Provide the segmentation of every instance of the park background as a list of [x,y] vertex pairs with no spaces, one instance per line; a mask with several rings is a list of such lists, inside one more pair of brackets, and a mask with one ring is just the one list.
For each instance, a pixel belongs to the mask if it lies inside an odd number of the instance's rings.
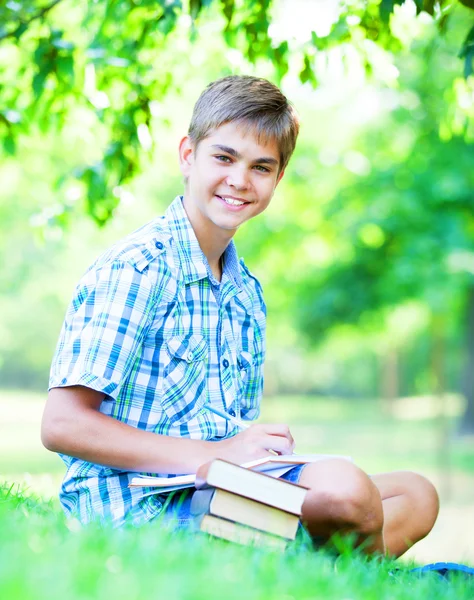
[[367,472],[409,468],[427,474],[439,488],[443,505],[434,533],[407,554],[423,562],[442,560],[474,561],[474,78],[472,74],[474,13],[469,2],[349,2],[300,0],[265,2],[165,2],[117,2],[73,4],[66,0],[52,3],[10,2],[0,11],[0,135],[3,145],[0,167],[0,480],[23,485],[43,498],[55,497],[64,470],[60,459],[42,448],[38,432],[46,395],[49,366],[64,314],[78,279],[95,257],[123,236],[161,213],[183,187],[177,161],[177,144],[186,131],[195,99],[210,80],[229,74],[255,74],[279,83],[301,115],[302,128],[296,151],[268,210],[236,233],[237,250],[263,284],[268,312],[268,351],[262,421],[288,421],[297,442],[297,451],[348,454]]

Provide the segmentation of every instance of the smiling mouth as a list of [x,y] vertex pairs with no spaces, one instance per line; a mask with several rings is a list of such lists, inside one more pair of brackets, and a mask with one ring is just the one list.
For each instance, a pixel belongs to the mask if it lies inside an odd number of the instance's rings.
[[250,202],[228,196],[223,196],[219,195],[215,195],[222,200],[227,204],[231,206],[241,206],[245,204],[249,204]]

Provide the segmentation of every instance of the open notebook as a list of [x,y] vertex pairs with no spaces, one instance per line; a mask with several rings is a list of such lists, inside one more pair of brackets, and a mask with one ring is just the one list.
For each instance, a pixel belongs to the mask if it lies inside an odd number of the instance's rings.
[[[240,466],[256,471],[266,473],[274,477],[280,477],[294,467],[300,464],[305,464],[331,458],[340,458],[352,461],[351,457],[346,456],[322,454],[314,454],[304,455],[293,454],[289,455],[273,455],[252,461],[244,463]],[[141,487],[156,488],[151,493],[165,493],[189,487],[193,487],[196,479],[195,474],[190,474],[167,478],[149,476],[151,477],[141,476],[133,477],[129,483],[129,487]]]

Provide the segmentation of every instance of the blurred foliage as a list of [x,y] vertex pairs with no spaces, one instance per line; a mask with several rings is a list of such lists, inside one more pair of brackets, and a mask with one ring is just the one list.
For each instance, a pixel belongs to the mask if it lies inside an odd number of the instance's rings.
[[[82,119],[85,128],[97,135],[101,150],[94,162],[77,162],[73,169],[58,174],[58,184],[73,176],[83,183],[87,212],[101,225],[111,217],[120,199],[114,191],[139,172],[145,154],[153,148],[151,133],[153,105],[160,102],[175,83],[169,58],[174,52],[178,31],[184,27],[192,40],[198,36],[206,20],[219,19],[221,33],[228,47],[239,50],[253,66],[261,59],[272,65],[277,83],[288,73],[290,60],[300,62],[299,75],[301,82],[319,83],[314,64],[315,56],[338,46],[351,44],[361,52],[368,75],[373,69],[369,48],[364,42],[371,41],[390,51],[398,51],[402,46],[399,34],[391,26],[391,18],[395,10],[406,3],[416,7],[413,19],[422,12],[433,17],[441,37],[457,4],[446,0],[341,0],[338,14],[326,35],[318,35],[313,29],[309,40],[298,44],[291,37],[279,39],[271,35],[274,2],[267,0],[243,1],[229,0],[129,0],[76,3],[66,0],[54,0],[48,3],[32,0],[10,0],[0,6],[0,76],[5,85],[0,89],[0,137],[6,154],[14,154],[19,138],[40,129],[44,133],[64,129],[70,119]],[[465,64],[465,76],[472,74],[474,54],[474,15],[469,14],[471,26],[460,28],[456,43]],[[462,0],[466,7],[473,8],[471,0]]]
[[[269,365],[266,378],[271,392],[293,390],[351,395],[379,395],[386,352],[394,350],[400,354],[401,393],[426,393],[438,387],[431,363],[434,319],[443,323],[447,388],[457,389],[466,354],[463,337],[474,272],[473,172],[474,110],[474,14],[470,2],[381,0],[326,3],[262,0],[253,2],[215,1],[110,1],[75,4],[61,0],[52,3],[12,2],[0,5],[0,133],[4,154],[0,169],[0,216],[3,224],[0,240],[0,377],[2,384],[45,388],[49,362],[64,310],[74,284],[89,262],[105,247],[163,209],[182,186],[171,152],[189,119],[193,102],[207,81],[232,73],[253,73],[279,82],[302,114],[302,130],[297,150],[269,210],[238,233],[238,247],[264,284],[269,312]],[[102,226],[99,234],[89,219]]]

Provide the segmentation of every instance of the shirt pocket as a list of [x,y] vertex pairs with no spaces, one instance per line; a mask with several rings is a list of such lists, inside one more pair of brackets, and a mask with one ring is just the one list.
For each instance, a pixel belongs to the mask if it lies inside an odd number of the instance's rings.
[[186,334],[172,337],[167,340],[167,350],[170,360],[165,366],[163,373],[161,405],[172,425],[180,425],[187,422],[195,416],[206,402],[207,396],[207,361],[209,352],[207,341],[203,336]]

